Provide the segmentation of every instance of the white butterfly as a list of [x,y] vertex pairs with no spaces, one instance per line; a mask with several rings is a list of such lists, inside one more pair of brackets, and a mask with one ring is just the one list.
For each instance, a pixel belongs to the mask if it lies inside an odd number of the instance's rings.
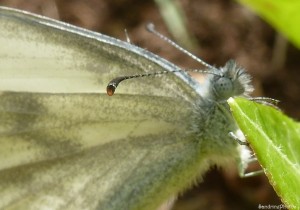
[[113,97],[106,96],[106,86],[110,80],[121,75],[130,75],[141,73],[179,70],[179,68],[156,55],[125,42],[97,33],[22,11],[1,7],[0,12],[0,121],[0,209],[58,209],[151,210],[156,208],[171,196],[187,188],[213,164],[222,165],[235,161],[240,164],[242,155],[241,145],[228,136],[229,132],[238,130],[225,102],[228,97],[239,95],[246,95],[252,91],[249,75],[231,60],[215,75],[210,76],[205,86],[201,86],[188,75],[180,72],[161,77],[141,78],[123,82]]

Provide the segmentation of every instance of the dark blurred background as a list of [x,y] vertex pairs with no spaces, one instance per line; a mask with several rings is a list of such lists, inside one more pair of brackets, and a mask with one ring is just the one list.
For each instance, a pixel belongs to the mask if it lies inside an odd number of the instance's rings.
[[[254,96],[265,96],[281,100],[279,107],[287,114],[295,119],[300,119],[299,98],[300,89],[298,71],[300,67],[300,52],[266,23],[252,12],[234,1],[228,0],[178,0],[178,4],[184,15],[187,30],[193,42],[189,48],[197,55],[212,65],[223,66],[228,59],[234,59],[241,65],[246,68],[253,77],[255,88]],[[157,4],[151,0],[57,0],[50,0],[46,1],[40,0],[0,0],[0,5],[22,9],[67,22],[121,39],[126,41],[125,28],[133,44],[147,49],[171,61],[184,68],[200,68],[202,66],[145,30],[145,25],[149,22],[153,22],[159,31],[172,39],[176,38],[177,42],[181,43],[180,37],[169,32],[166,22],[162,17]],[[238,176],[235,166],[230,166],[221,170],[213,169],[205,175],[203,182],[179,196],[173,210],[196,210],[200,209],[219,210],[258,209],[258,205],[272,205],[281,204],[280,200],[275,193],[264,175],[242,179]]]

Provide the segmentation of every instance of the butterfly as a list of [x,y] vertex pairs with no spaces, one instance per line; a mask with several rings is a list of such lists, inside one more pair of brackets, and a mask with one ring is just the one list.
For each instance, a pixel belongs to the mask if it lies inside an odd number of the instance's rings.
[[[150,210],[155,209],[166,200],[189,187],[213,165],[224,166],[232,162],[243,163],[248,157],[241,146],[227,134],[239,131],[231,115],[226,101],[229,97],[250,95],[252,89],[250,76],[232,60],[219,69],[213,68],[204,85],[200,84],[175,65],[158,56],[131,44],[104,35],[23,11],[0,7],[0,89],[1,93],[0,100],[0,209],[59,209]],[[106,87],[109,81],[121,75],[149,74],[163,71],[175,72],[167,75],[148,78],[141,78],[123,81],[114,96],[107,96]]]

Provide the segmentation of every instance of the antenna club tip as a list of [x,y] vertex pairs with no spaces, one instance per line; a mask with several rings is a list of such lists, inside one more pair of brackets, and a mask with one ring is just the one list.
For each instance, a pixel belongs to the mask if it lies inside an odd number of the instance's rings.
[[146,29],[151,32],[152,31],[155,29],[155,25],[151,22],[146,25]]
[[109,96],[115,95],[114,94],[116,87],[113,85],[109,84],[106,89],[108,97]]

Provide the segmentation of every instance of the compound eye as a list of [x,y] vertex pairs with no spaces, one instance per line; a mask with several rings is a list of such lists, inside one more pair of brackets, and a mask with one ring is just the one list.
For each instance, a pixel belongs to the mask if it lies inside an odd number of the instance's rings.
[[233,84],[230,78],[222,77],[220,78],[216,81],[215,88],[216,91],[221,98],[225,98],[233,96],[232,93],[233,95]]

